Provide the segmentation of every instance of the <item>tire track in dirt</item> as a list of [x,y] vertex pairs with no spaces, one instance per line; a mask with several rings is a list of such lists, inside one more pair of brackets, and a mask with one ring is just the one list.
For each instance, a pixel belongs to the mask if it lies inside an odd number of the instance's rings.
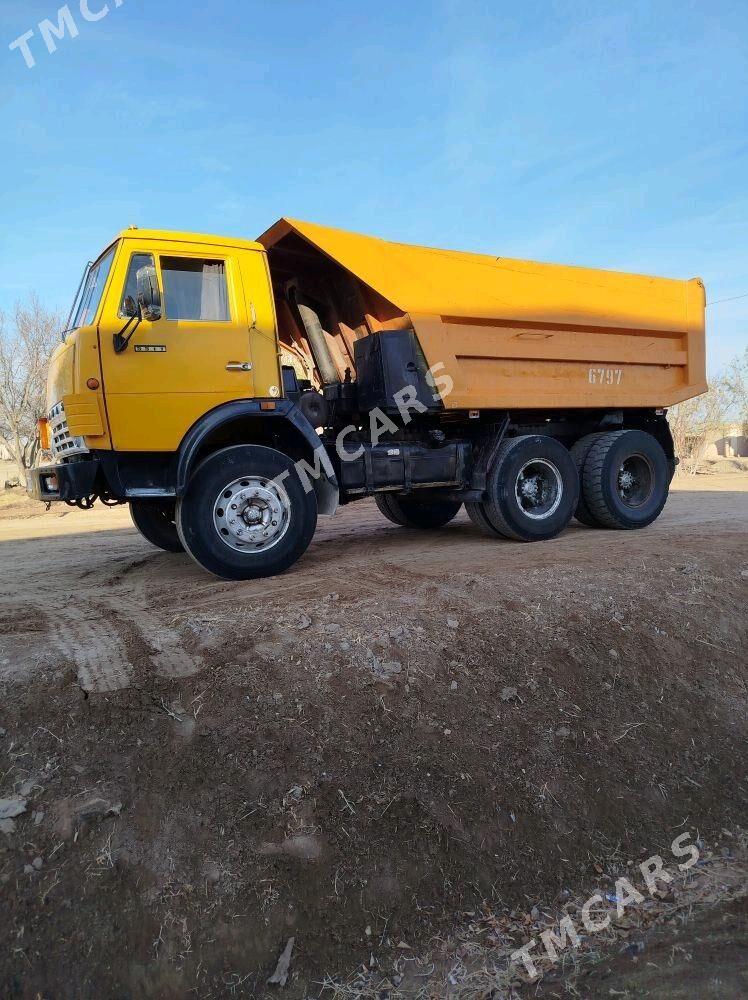
[[183,639],[179,631],[149,613],[130,607],[128,611],[128,621],[142,636],[151,648],[150,660],[158,676],[171,679],[192,676],[200,671],[204,665],[204,658],[199,654],[191,653],[185,648]]
[[[105,604],[61,609],[53,627],[52,644],[59,654],[75,665],[79,683],[82,689],[90,693],[103,693],[121,690],[132,686],[135,679],[135,665],[132,661],[147,658],[157,676],[171,679],[191,676],[203,669],[204,657],[186,650],[180,632],[135,604],[108,600]],[[138,652],[132,656],[131,645]]]
[[[147,609],[150,602],[149,581],[158,577],[158,570],[153,568],[162,562],[168,566],[173,560],[157,550],[135,559],[119,560],[112,565],[95,568],[88,573],[98,577],[97,584],[122,596],[106,598],[100,613],[111,615],[113,622],[118,623],[122,633],[121,644],[125,649],[130,645],[137,647],[140,660],[145,655],[160,678],[176,678],[193,676],[204,667],[204,657],[186,650],[181,632]],[[143,591],[140,599],[134,600],[131,594],[139,589]],[[86,580],[89,586],[94,581]]]
[[200,672],[206,663],[202,654],[188,650],[181,630],[145,608],[137,602],[121,599],[115,602],[107,602],[111,606],[113,614],[117,614],[123,626],[132,632],[147,649],[147,657],[152,668],[159,677],[169,679],[182,678],[192,676]]
[[427,601],[431,595],[448,604],[457,604],[473,610],[481,609],[488,610],[494,605],[478,602],[468,580],[461,584],[445,582],[442,577],[408,566],[401,566],[394,562],[383,565],[367,567],[365,575],[357,584],[357,596],[361,598],[375,599],[384,592],[392,591],[391,603],[410,606],[419,601]]
[[100,614],[95,608],[78,606],[58,609],[51,643],[58,652],[75,665],[80,686],[84,691],[100,693],[117,691],[129,687],[133,680],[134,670],[123,642],[110,621],[101,618]]

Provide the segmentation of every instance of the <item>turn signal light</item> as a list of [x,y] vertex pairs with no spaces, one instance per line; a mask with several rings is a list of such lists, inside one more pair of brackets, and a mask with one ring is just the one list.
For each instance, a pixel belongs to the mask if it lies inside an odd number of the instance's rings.
[[39,435],[40,446],[42,450],[50,450],[50,433],[49,424],[47,418],[40,418],[37,422],[38,433]]
[[92,377],[87,380],[86,384],[89,389],[95,390],[99,388],[99,383],[98,379]]

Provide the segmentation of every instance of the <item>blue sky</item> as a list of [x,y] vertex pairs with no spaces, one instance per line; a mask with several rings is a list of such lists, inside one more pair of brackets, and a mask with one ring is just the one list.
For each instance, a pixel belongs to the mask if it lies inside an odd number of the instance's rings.
[[[4,0],[0,9],[0,101],[2,106],[0,308],[35,289],[49,306],[67,308],[83,265],[118,230],[129,224],[254,237],[284,214],[401,240],[516,256],[684,277],[703,276],[710,301],[748,293],[748,3],[742,2],[530,2],[510,4],[473,0],[381,0],[377,3],[295,0],[183,2],[168,0],[125,0],[95,24],[82,18],[79,0],[68,1],[80,35],[61,39],[49,55],[36,25],[46,17],[56,21],[59,0]],[[709,308],[709,366],[713,372],[748,343],[747,297]],[[33,70],[8,44],[32,28]],[[89,0],[89,10],[99,12],[105,0]]]

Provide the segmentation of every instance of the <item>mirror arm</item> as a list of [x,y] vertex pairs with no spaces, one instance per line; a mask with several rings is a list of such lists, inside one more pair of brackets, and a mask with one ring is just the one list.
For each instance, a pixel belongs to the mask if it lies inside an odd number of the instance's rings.
[[[115,353],[118,354],[122,353],[126,350],[130,340],[136,331],[141,321],[141,315],[137,314],[130,317],[121,330],[113,336],[113,344]],[[125,336],[133,321],[136,321],[131,331]]]

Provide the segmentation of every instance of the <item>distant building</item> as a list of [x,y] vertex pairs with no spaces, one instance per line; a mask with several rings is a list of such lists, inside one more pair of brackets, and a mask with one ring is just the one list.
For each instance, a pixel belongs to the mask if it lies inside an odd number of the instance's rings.
[[735,422],[724,425],[709,431],[706,438],[704,454],[704,459],[731,458],[739,458],[748,457],[748,425]]

